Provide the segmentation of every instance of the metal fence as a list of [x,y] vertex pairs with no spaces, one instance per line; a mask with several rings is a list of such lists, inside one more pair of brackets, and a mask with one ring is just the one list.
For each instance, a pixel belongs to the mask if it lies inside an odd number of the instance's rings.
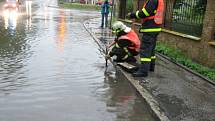
[[[203,25],[203,21],[207,3],[207,0],[165,0],[166,6],[165,16],[164,23],[164,27],[170,30],[171,30],[182,33],[199,37],[201,36]],[[146,0],[118,0],[120,1],[119,16],[120,18],[125,19],[126,14],[130,11],[133,11],[134,7],[130,4],[135,4],[133,3],[137,2],[137,8],[134,9],[142,9],[144,3],[148,1]]]
[[203,24],[203,20],[207,2],[207,0],[166,0],[166,5],[165,22],[164,27],[174,31],[199,37],[201,36]]

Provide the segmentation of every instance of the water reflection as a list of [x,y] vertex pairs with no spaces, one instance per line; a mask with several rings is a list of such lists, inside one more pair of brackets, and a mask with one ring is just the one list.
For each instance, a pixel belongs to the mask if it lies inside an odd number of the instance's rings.
[[32,1],[28,0],[26,2],[26,13],[30,18],[32,15],[32,9],[31,4],[32,6]]
[[47,26],[48,13],[48,11],[46,5],[44,8],[44,21],[46,28]]
[[[33,25],[37,29],[34,29],[30,32],[23,31],[23,28],[17,30],[21,35],[7,37],[7,39],[1,39],[0,50],[5,50],[0,52],[0,77],[0,119],[7,121],[15,121],[19,120],[24,121],[35,121],[48,119],[52,121],[78,121],[103,121],[120,121],[121,118],[124,121],[145,121],[140,118],[145,118],[142,110],[144,108],[132,89],[126,87],[126,81],[120,81],[116,82],[109,80],[103,80],[103,71],[97,71],[95,66],[92,65],[96,62],[103,62],[103,59],[98,58],[97,49],[93,43],[93,41],[84,41],[93,39],[82,29],[80,21],[84,21],[82,17],[86,15],[80,12],[80,16],[73,20],[75,22],[66,21],[64,10],[59,12],[49,8],[49,10],[53,10],[47,15],[57,16],[58,22],[48,19],[49,24],[48,29],[44,29],[44,16],[38,15],[34,15],[38,20],[34,19]],[[107,85],[107,88],[101,87],[95,96],[99,98],[91,97],[96,93],[90,93],[99,85]],[[64,51],[67,53],[60,54],[56,53],[56,44],[60,51]],[[104,95],[99,95],[101,91],[106,97],[101,97]],[[73,41],[65,41],[69,39],[73,39]],[[106,101],[99,101],[98,98],[104,100]],[[92,11],[88,15],[93,15]],[[1,96],[3,94],[7,94],[7,96]],[[25,26],[26,25],[20,26],[16,28]],[[78,12],[75,11],[73,15]]]
[[32,20],[31,17],[26,20],[27,25],[26,23],[27,27],[27,28],[31,28],[32,24]]
[[28,19],[26,21],[28,29],[29,28],[31,28],[32,24],[32,1],[28,0],[26,2],[26,12]]
[[16,10],[10,9],[12,10],[8,9],[5,9],[3,12],[4,21],[5,29],[10,29],[15,30],[17,25],[18,13]]
[[107,107],[107,111],[112,113],[116,114],[116,120],[129,121],[154,121],[154,120],[150,114],[150,113],[141,97],[137,96],[136,90],[133,87],[120,72],[117,71],[117,73],[115,73],[115,78],[112,73],[108,74],[106,72],[105,80],[104,80],[107,85],[109,86],[109,91],[108,89],[107,93],[103,96],[108,99],[106,101]]
[[65,15],[64,11],[60,11],[60,14],[58,22],[57,29],[58,30],[57,33],[58,31],[57,36],[58,36],[57,39],[57,47],[60,52],[63,52],[64,48],[65,34],[66,30],[65,21]]

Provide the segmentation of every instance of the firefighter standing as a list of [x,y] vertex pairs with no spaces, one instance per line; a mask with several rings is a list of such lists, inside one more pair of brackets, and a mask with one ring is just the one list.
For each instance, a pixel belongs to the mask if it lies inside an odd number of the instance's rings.
[[161,27],[163,19],[164,9],[164,1],[162,0],[148,0],[144,5],[142,9],[143,10],[139,10],[134,13],[128,13],[127,17],[128,16],[130,18],[142,19],[142,25],[139,31],[140,33],[144,33],[143,34],[141,41],[140,56],[140,61],[141,63],[139,67],[138,71],[132,74],[135,77],[147,77],[148,75],[148,71],[154,71],[155,67],[155,58],[156,60],[155,54],[155,50],[157,37],[160,31],[161,31]]
[[117,58],[113,61],[118,62],[136,62],[136,60],[135,56],[139,54],[140,45],[140,41],[137,35],[131,28],[126,26],[126,25],[119,21],[118,21],[114,23],[112,27],[113,33],[117,34],[116,35],[116,38],[113,43],[112,43],[107,47],[109,48],[114,45],[114,46],[111,50],[107,56],[107,57],[111,57],[115,55]]

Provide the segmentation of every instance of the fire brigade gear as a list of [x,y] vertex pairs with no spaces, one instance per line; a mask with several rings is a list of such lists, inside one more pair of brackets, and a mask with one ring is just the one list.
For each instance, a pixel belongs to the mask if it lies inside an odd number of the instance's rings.
[[137,19],[141,18],[142,20],[142,26],[139,31],[140,33],[144,33],[143,34],[141,41],[142,42],[140,50],[140,60],[141,64],[137,72],[133,73],[133,76],[137,77],[142,76],[146,76],[148,75],[148,71],[154,71],[155,67],[155,58],[156,60],[155,54],[156,40],[158,35],[161,30],[161,27],[163,18],[164,8],[164,4],[163,0],[148,0],[144,5],[142,9],[142,10],[137,11],[134,13],[129,13],[131,19],[132,18],[137,18]]
[[144,75],[148,75],[148,71],[151,70],[149,71],[154,71],[155,67],[155,58],[156,60],[155,53],[156,39],[158,35],[159,34],[154,32],[152,33],[144,33],[142,37],[143,43],[141,46],[140,53],[140,60],[141,64],[138,71],[134,73],[133,74],[134,77],[142,76],[145,77]]
[[142,9],[143,10],[139,10],[134,13],[128,13],[128,16],[131,18],[135,18],[139,19],[142,18],[142,26],[139,31],[140,33],[149,32],[159,32],[161,31],[161,27],[163,20],[164,7],[164,3],[163,0],[147,0],[149,1],[145,3]]
[[[155,68],[155,64],[156,56],[151,56],[150,71],[153,72],[154,72]],[[152,53],[152,55],[155,55],[155,53]]]
[[[156,14],[153,16],[151,16],[144,18],[144,21],[152,19],[154,19],[154,22],[157,24],[162,24],[163,22],[163,18],[164,14],[163,16],[164,12],[163,13],[164,9],[164,4],[163,0],[158,0],[158,6],[156,11],[154,13]],[[145,3],[144,7],[144,9],[146,5]]]
[[131,41],[133,45],[128,47],[129,49],[134,50],[138,52],[139,52],[140,48],[140,41],[136,33],[132,30],[129,30],[131,31],[127,33],[129,34],[124,35],[119,37],[118,40],[130,40]]
[[132,56],[130,56],[123,51],[122,50],[122,49],[117,48],[119,49],[113,48],[110,54],[111,55],[116,55],[116,59],[112,60],[115,62],[130,62],[135,63],[137,61],[135,57],[134,56],[135,56],[139,53],[134,53],[136,52],[132,53],[131,51],[132,55]]
[[108,53],[106,56],[105,54],[105,59],[110,59],[111,57]]
[[118,21],[114,23],[112,27],[112,30],[116,33],[117,37],[115,40],[114,44],[115,44],[110,53],[109,54],[111,57],[115,55],[117,56],[117,57],[116,61],[119,62],[125,61],[128,62],[136,62],[136,59],[133,57],[139,54],[138,53],[140,48],[140,41],[136,33],[129,27],[128,27],[121,22],[119,21]]
[[135,77],[147,77],[148,76],[148,72],[145,71],[145,65],[144,64],[140,64],[137,72],[133,73],[132,76]]
[[126,26],[126,25],[119,21],[118,21],[113,24],[112,29],[113,33],[117,34],[123,31],[126,33],[130,32],[131,30],[131,28]]

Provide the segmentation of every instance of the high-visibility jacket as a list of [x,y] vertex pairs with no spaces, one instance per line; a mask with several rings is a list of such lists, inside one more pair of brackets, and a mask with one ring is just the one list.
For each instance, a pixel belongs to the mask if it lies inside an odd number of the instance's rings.
[[118,41],[129,40],[131,41],[132,45],[127,48],[137,51],[138,53],[140,49],[140,42],[139,38],[136,33],[132,30],[130,32],[125,35],[120,36],[118,39]]
[[161,26],[163,22],[164,6],[164,1],[162,0],[148,0],[143,6],[142,10],[136,11],[135,16],[136,14],[136,18],[142,18],[143,20],[142,22],[142,26],[139,31],[142,32],[157,32],[161,31]]

